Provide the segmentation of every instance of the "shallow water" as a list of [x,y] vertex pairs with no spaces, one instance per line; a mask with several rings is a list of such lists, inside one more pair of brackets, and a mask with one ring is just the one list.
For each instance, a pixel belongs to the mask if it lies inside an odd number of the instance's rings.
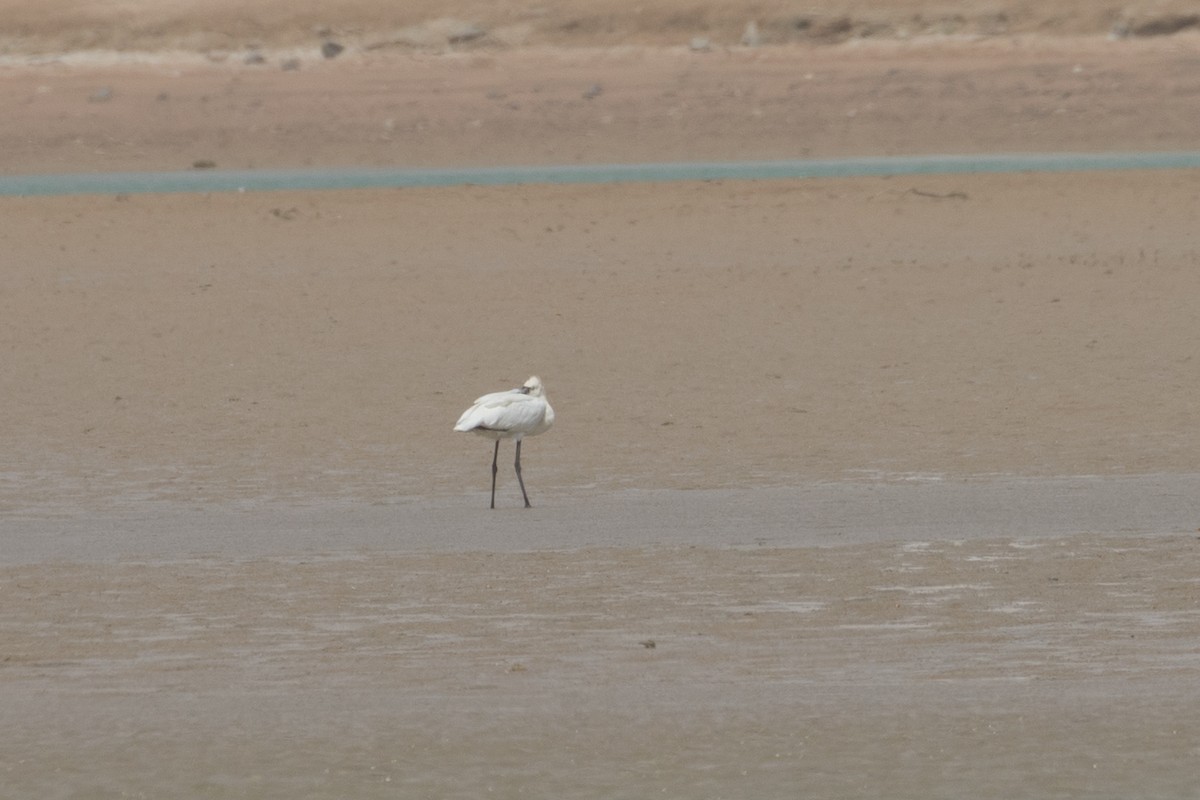
[[896,477],[890,481],[814,483],[795,487],[548,493],[535,497],[536,507],[526,510],[502,497],[499,509],[489,511],[487,492],[372,504],[345,502],[288,505],[252,502],[208,505],[141,502],[128,511],[82,512],[74,505],[44,505],[5,520],[0,565],[62,560],[84,562],[130,559],[168,560],[196,556],[236,558],[370,552],[482,551],[507,552],[598,547],[694,546],[713,547],[803,547],[903,541],[916,548],[924,541],[1010,538],[1034,539],[1083,533],[1180,533],[1200,528],[1200,474],[1109,477],[1089,476],[1046,478],[937,479]]
[[731,180],[764,180],[936,174],[962,174],[1177,169],[1200,168],[1200,151],[1167,152],[1058,153],[896,156],[774,161],[564,165],[427,169],[423,168],[357,168],[230,171],[213,170],[0,176],[0,196],[163,193],[232,191],[321,190],[479,185],[563,184]]

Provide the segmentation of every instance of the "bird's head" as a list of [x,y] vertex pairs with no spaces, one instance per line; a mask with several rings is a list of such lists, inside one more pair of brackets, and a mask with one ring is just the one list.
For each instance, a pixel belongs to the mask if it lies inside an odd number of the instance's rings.
[[543,396],[543,387],[540,379],[536,376],[531,376],[520,389],[522,393],[536,397]]

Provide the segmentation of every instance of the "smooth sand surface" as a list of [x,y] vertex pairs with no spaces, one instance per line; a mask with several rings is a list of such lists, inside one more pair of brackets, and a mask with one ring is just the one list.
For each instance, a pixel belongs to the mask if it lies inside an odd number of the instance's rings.
[[[1195,355],[1200,338],[1200,174],[1169,171],[642,185],[0,199],[0,726],[0,797],[912,797],[1193,797],[1200,772],[1200,587]],[[814,4],[813,36],[764,5],[761,29],[781,46],[727,48],[742,30],[740,6],[642,2],[661,33],[615,42],[638,25],[567,3],[526,19],[479,18],[493,32],[475,44],[369,47],[371,2],[325,4],[347,23],[318,36],[310,3],[260,3],[251,29],[241,4],[210,4],[198,23],[188,4],[69,4],[54,24],[5,2],[19,40],[0,69],[0,169],[7,173],[254,167],[582,163],[914,153],[1195,149],[1200,78],[1196,33],[1105,40],[1121,16],[1087,4],[959,4],[960,21],[926,5],[892,4],[866,39],[827,22],[871,23],[864,4]],[[491,443],[449,430],[475,395],[519,384],[532,372],[545,380],[559,423],[522,449],[533,510],[523,510],[505,444],[496,512],[486,510]],[[102,22],[133,8],[149,14],[128,40],[96,38]],[[916,15],[984,39],[900,36]],[[332,61],[314,50],[323,34],[349,45]],[[45,57],[79,43],[122,52]],[[500,27],[529,24],[521,43],[498,41]],[[436,12],[470,19],[481,8],[465,2]],[[708,53],[681,47],[695,34],[714,38]]]
[[1200,334],[1196,319],[1200,173],[1172,171],[643,185],[0,199],[7,225],[4,321],[10,342],[4,374],[7,510],[105,509],[154,501],[201,504],[264,500],[384,502],[487,488],[490,444],[449,432],[460,411],[484,391],[512,387],[536,371],[562,414],[553,433],[529,441],[524,457],[531,491],[754,486],[906,475],[1107,475],[1194,472],[1198,442],[1190,369]]

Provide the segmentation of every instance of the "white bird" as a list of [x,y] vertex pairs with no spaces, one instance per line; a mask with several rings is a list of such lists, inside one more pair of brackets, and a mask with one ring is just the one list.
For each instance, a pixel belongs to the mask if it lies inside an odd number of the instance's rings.
[[492,484],[491,509],[495,509],[495,493],[498,452],[501,439],[516,439],[515,469],[527,509],[531,506],[522,478],[520,457],[522,438],[543,433],[553,425],[555,414],[547,399],[542,383],[536,375],[528,379],[522,387],[507,391],[491,393],[478,398],[461,416],[454,427],[454,431],[475,433],[496,441],[492,467]]

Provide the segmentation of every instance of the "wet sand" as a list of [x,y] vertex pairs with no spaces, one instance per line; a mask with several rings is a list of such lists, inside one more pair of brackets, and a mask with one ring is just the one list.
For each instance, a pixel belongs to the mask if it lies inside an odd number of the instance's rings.
[[1200,474],[1121,477],[926,479],[822,482],[775,488],[753,487],[700,490],[613,490],[605,492],[541,492],[534,510],[523,509],[515,486],[500,495],[497,511],[488,511],[488,492],[367,504],[352,501],[279,504],[204,505],[188,508],[169,503],[141,503],[101,513],[10,515],[0,567],[51,563],[103,564],[130,561],[175,561],[199,558],[315,558],[380,552],[447,553],[478,551],[510,554],[607,548],[820,548],[924,540],[940,541],[1041,540],[1087,533],[1095,536],[1185,534],[1200,527]]
[[1013,796],[1186,797],[1195,788],[1197,632],[1196,534],[1170,536],[1120,535],[888,542],[839,547],[610,547],[528,552],[406,553],[392,551],[316,556],[39,565],[4,572],[5,784],[12,796],[476,797],[485,794],[556,797],[759,796],[1009,797]]
[[3,310],[9,345],[4,381],[5,510],[74,513],[162,501],[199,507],[241,502],[388,502],[486,489],[488,443],[448,431],[473,397],[540,374],[561,414],[553,433],[530,441],[524,456],[531,492],[767,486],[892,476],[1121,475],[1194,472],[1200,438],[1193,420],[1192,363],[1195,354],[1200,173],[1169,171],[646,185],[3,199],[10,262]]
[[[1200,753],[1200,588],[1193,569],[1200,525],[1195,411],[1200,175],[1187,171],[606,186],[2,199],[0,421],[0,797],[376,797],[1191,797]],[[4,172],[222,167],[485,164],[760,158],[889,153],[1194,149],[1197,44],[1193,34],[1112,42],[1095,35],[1104,15],[1057,24],[1012,13],[1011,25],[1073,36],[871,41],[693,52],[658,41],[613,49],[599,25],[586,49],[562,48],[556,23],[533,30],[529,46],[403,52],[358,49],[280,70],[303,24],[262,45],[265,65],[217,54],[122,55],[4,66],[0,94],[17,112],[0,121]],[[522,453],[534,510],[523,511],[504,448],[498,511],[486,511],[489,443],[449,431],[458,413],[479,393],[519,383],[533,371],[545,380],[560,421]],[[996,23],[973,4],[964,24]]]

